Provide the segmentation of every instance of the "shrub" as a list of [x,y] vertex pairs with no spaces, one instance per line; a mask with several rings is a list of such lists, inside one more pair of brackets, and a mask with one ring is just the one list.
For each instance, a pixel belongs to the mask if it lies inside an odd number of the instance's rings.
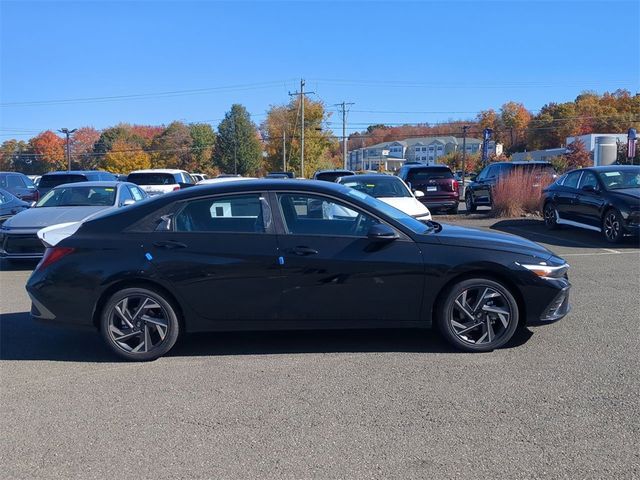
[[492,191],[493,209],[494,215],[501,217],[515,217],[539,212],[542,190],[554,180],[549,175],[542,175],[538,172],[521,169],[516,169],[514,172],[499,180]]

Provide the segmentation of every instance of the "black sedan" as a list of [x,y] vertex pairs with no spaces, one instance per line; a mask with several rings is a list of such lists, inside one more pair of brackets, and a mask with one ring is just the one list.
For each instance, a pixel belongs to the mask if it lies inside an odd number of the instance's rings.
[[3,189],[0,189],[0,226],[7,220],[16,214],[29,208],[30,208],[30,203],[22,200],[18,198],[9,192]]
[[554,229],[561,225],[568,225],[600,232],[608,242],[619,243],[625,235],[638,235],[640,231],[640,166],[609,165],[609,166],[594,167],[570,171],[544,190],[542,199],[545,224],[550,229]]
[[99,328],[108,346],[117,354],[129,360],[152,360],[170,351],[181,333],[199,331],[387,327],[439,328],[446,339],[458,349],[475,352],[489,351],[507,343],[521,322],[554,322],[569,312],[567,263],[543,247],[520,237],[433,223],[425,224],[364,193],[330,182],[286,180],[253,180],[199,186],[152,199],[121,210],[104,213],[78,226],[52,227],[39,233],[49,248],[25,287],[32,300],[32,316],[44,322],[58,321]]

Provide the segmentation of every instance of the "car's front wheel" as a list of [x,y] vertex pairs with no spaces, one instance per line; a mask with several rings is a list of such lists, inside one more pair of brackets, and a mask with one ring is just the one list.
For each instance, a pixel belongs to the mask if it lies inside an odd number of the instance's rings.
[[468,190],[465,196],[465,201],[466,211],[469,212],[474,212],[478,209],[474,202],[473,199],[472,193]]
[[552,230],[558,228],[556,210],[554,206],[551,202],[545,204],[543,211],[544,222],[547,229]]
[[101,317],[101,333],[106,343],[116,354],[125,359],[133,361],[147,361],[154,360],[168,352],[174,345],[178,339],[180,327],[176,310],[170,301],[162,294],[154,290],[135,287],[121,290],[112,295],[105,305]]
[[471,278],[455,284],[440,304],[436,314],[436,323],[443,336],[455,347],[462,350],[472,352],[485,352],[501,347],[511,339],[517,328],[519,317],[519,309],[513,294],[502,284],[486,278]]
[[602,231],[606,241],[613,243],[617,243],[621,242],[624,235],[623,226],[623,222],[620,214],[617,210],[611,209],[605,213],[602,223]]

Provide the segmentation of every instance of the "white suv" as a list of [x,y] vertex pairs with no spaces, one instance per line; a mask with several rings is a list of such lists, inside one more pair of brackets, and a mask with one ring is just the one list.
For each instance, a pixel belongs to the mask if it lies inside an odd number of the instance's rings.
[[136,184],[150,196],[158,195],[178,190],[182,188],[194,185],[195,183],[193,179],[186,171],[174,169],[149,169],[147,170],[140,170],[132,172],[127,176],[127,181]]

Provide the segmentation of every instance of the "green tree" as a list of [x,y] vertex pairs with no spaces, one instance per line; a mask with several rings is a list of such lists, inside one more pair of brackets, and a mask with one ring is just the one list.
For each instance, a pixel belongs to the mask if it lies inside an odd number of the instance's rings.
[[283,170],[283,138],[286,138],[287,170],[294,170],[299,176],[310,177],[316,170],[335,167],[341,165],[339,143],[330,131],[323,128],[330,116],[322,102],[305,99],[305,172],[301,172],[301,133],[300,100],[296,98],[286,105],[272,106],[267,113],[267,117],[261,126],[262,135],[265,140],[265,149],[266,153],[265,166],[267,170]]
[[243,175],[254,175],[260,169],[261,161],[262,147],[255,124],[251,121],[250,116],[245,107],[239,104],[234,104],[219,125],[218,129],[213,157],[214,163],[223,173],[235,173]]
[[204,123],[195,123],[189,125],[189,129],[192,140],[192,152],[195,165],[194,170],[205,173],[214,173],[213,162],[212,157],[216,139],[216,135],[211,125]]
[[193,141],[189,127],[182,122],[176,121],[168,125],[166,129],[159,135],[153,139],[151,146],[152,158],[152,164],[154,168],[176,168],[189,171],[193,171],[194,165],[194,158],[192,154],[192,149]]

